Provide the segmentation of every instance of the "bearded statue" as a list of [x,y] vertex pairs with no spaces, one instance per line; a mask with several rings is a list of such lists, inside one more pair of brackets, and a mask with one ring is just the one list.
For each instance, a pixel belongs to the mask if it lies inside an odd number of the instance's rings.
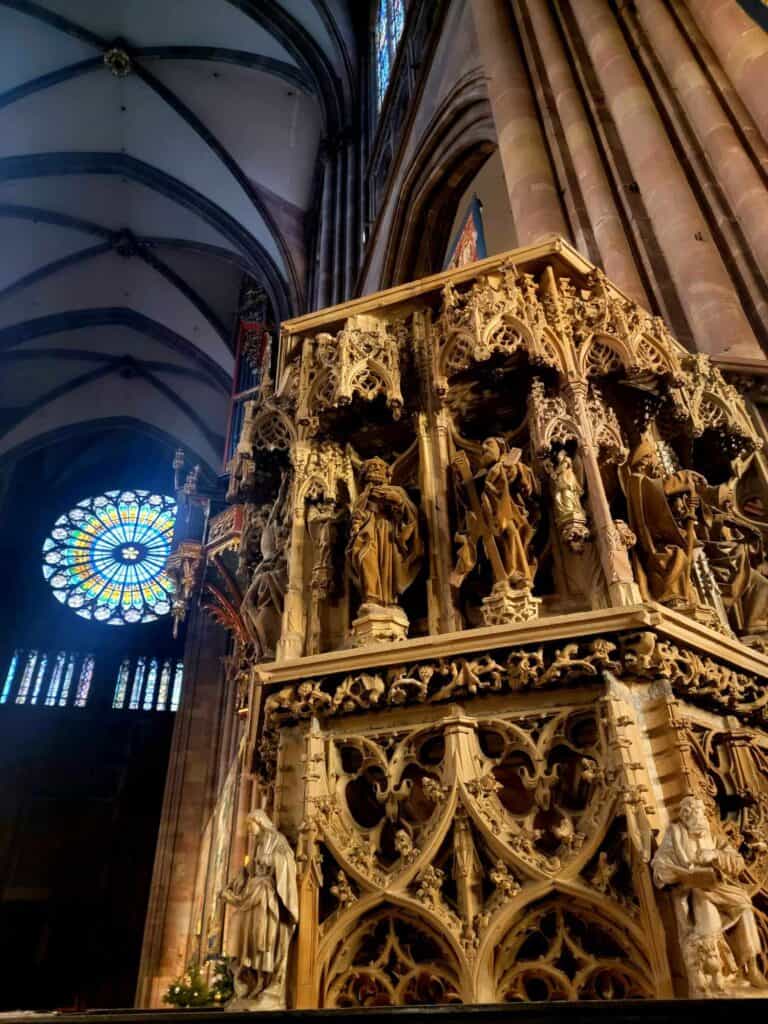
[[353,579],[360,593],[363,606],[369,605],[387,608],[397,605],[399,596],[413,583],[421,566],[424,552],[419,529],[418,510],[403,488],[391,484],[391,469],[381,458],[372,458],[364,463],[362,469],[362,491],[352,510],[351,529],[347,551],[350,559]]
[[695,796],[686,796],[681,801],[677,820],[669,825],[662,842],[651,863],[655,885],[670,888],[684,957],[693,994],[724,991],[736,983],[764,990],[768,985],[757,963],[761,948],[751,900],[739,878],[745,867],[743,859],[734,847],[724,842],[716,843],[713,838],[703,802]]

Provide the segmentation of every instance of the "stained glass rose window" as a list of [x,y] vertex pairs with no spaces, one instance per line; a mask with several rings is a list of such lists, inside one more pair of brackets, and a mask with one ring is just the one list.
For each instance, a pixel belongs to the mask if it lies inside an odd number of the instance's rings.
[[173,585],[164,568],[171,547],[176,511],[175,499],[141,490],[112,491],[81,501],[71,510],[58,518],[43,546],[43,572],[51,587],[55,598],[82,617],[113,625],[152,621],[170,612]]

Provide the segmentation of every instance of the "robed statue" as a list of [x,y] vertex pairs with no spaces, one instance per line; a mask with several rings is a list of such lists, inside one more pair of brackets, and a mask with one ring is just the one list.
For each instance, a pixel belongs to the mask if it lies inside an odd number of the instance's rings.
[[259,545],[261,557],[253,569],[251,579],[243,598],[241,606],[241,617],[256,650],[256,660],[262,660],[274,657],[280,636],[284,601],[288,580],[286,548],[288,540],[288,531],[280,520],[286,484],[284,480],[278,497],[266,521],[261,526]]
[[584,488],[575,468],[573,458],[562,448],[557,453],[553,460],[549,460],[544,464],[550,477],[550,488],[552,496],[552,511],[555,525],[563,541],[575,552],[581,552],[590,536],[587,516],[582,503]]
[[677,819],[668,826],[661,844],[652,861],[653,878],[658,887],[670,887],[684,957],[693,994],[722,991],[735,983],[765,989],[768,984],[758,965],[761,946],[750,896],[739,880],[746,864],[736,848],[725,842],[715,844],[702,800],[693,796],[686,796],[681,800]]
[[421,567],[424,551],[419,528],[418,510],[403,488],[391,484],[391,468],[381,458],[372,458],[362,464],[362,490],[353,507],[349,541],[347,550],[353,579],[360,593],[363,606],[370,605],[387,608],[397,605],[399,597],[414,581]]
[[705,553],[733,627],[739,634],[758,637],[768,633],[768,565],[766,561],[764,541],[761,529],[738,513],[734,507],[733,482],[702,489],[702,525],[700,531]]
[[459,587],[478,562],[478,542],[482,541],[485,553],[491,565],[495,583],[505,582],[514,590],[531,588],[538,564],[531,549],[539,517],[538,497],[539,489],[533,470],[522,461],[522,450],[509,447],[503,437],[490,437],[483,442],[478,470],[472,475],[465,453],[459,453],[452,463],[466,499],[463,521],[456,536],[458,547],[457,560],[451,579],[452,586]]
[[298,919],[298,897],[295,858],[287,839],[277,830],[264,810],[254,810],[247,818],[249,841],[246,862],[235,878],[222,892],[222,899],[232,909],[228,945],[231,954],[235,993],[227,1008],[231,1010],[250,1009],[286,1009],[286,970],[289,947]]
[[630,528],[637,537],[637,553],[636,568],[641,592],[644,598],[658,601],[672,607],[690,607],[697,602],[691,576],[697,541],[698,510],[700,505],[698,490],[703,478],[688,469],[665,475],[653,438],[646,433],[632,452],[623,477],[628,507]]

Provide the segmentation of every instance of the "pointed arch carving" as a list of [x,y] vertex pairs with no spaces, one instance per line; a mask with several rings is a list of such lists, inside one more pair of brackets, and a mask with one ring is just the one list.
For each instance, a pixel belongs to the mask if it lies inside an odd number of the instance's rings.
[[624,920],[610,916],[604,908],[583,897],[554,892],[533,901],[517,911],[500,940],[488,949],[497,1002],[598,1000],[622,998],[652,998],[657,994],[647,954]]
[[350,1008],[374,1005],[446,1004],[467,1002],[469,994],[466,978],[454,951],[444,937],[422,918],[391,904],[384,903],[359,916],[336,946],[323,969],[323,1006],[327,1008]]

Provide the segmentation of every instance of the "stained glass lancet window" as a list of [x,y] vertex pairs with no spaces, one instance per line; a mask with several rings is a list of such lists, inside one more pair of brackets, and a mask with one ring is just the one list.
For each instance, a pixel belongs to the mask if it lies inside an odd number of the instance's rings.
[[70,654],[67,665],[64,681],[58,703],[60,707],[66,706],[74,674],[76,657],[74,654]]
[[94,666],[94,658],[90,655],[85,657],[82,665],[75,697],[74,704],[77,707],[85,707],[87,701],[93,676]]
[[142,706],[144,710],[152,710],[157,681],[158,667],[158,663],[156,659],[152,659],[149,668]]
[[38,656],[38,652],[33,650],[28,652],[23,674],[20,682],[15,702],[18,704],[22,704],[26,703],[34,671]]
[[404,0],[379,0],[377,15],[375,38],[376,50],[377,102],[380,107],[387,89],[404,23]]
[[4,683],[2,691],[0,695],[0,704],[7,702],[11,687],[16,675],[19,661],[19,652],[17,649],[13,655]]
[[175,499],[139,490],[110,492],[80,501],[74,509],[58,518],[43,547],[43,572],[57,599],[83,617],[114,625],[151,621],[170,612],[172,583],[164,568],[170,550],[176,514]]
[[124,708],[130,674],[130,669],[131,665],[130,660],[126,658],[121,662],[118,674],[112,706],[114,708]]
[[140,657],[137,661],[129,703],[129,708],[136,711],[139,707],[146,668],[146,658]]
[[38,698],[46,671],[48,660],[48,654],[43,654],[41,658],[35,680],[33,691],[30,700],[30,704],[37,704]]
[[157,707],[158,710],[165,710],[168,700],[172,667],[171,661],[166,659],[162,669],[158,694]]
[[65,667],[66,655],[65,651],[60,651],[56,657],[51,675],[45,700],[46,706],[55,706]]
[[183,662],[179,661],[176,666],[170,705],[170,711],[177,711],[180,703],[183,679]]

